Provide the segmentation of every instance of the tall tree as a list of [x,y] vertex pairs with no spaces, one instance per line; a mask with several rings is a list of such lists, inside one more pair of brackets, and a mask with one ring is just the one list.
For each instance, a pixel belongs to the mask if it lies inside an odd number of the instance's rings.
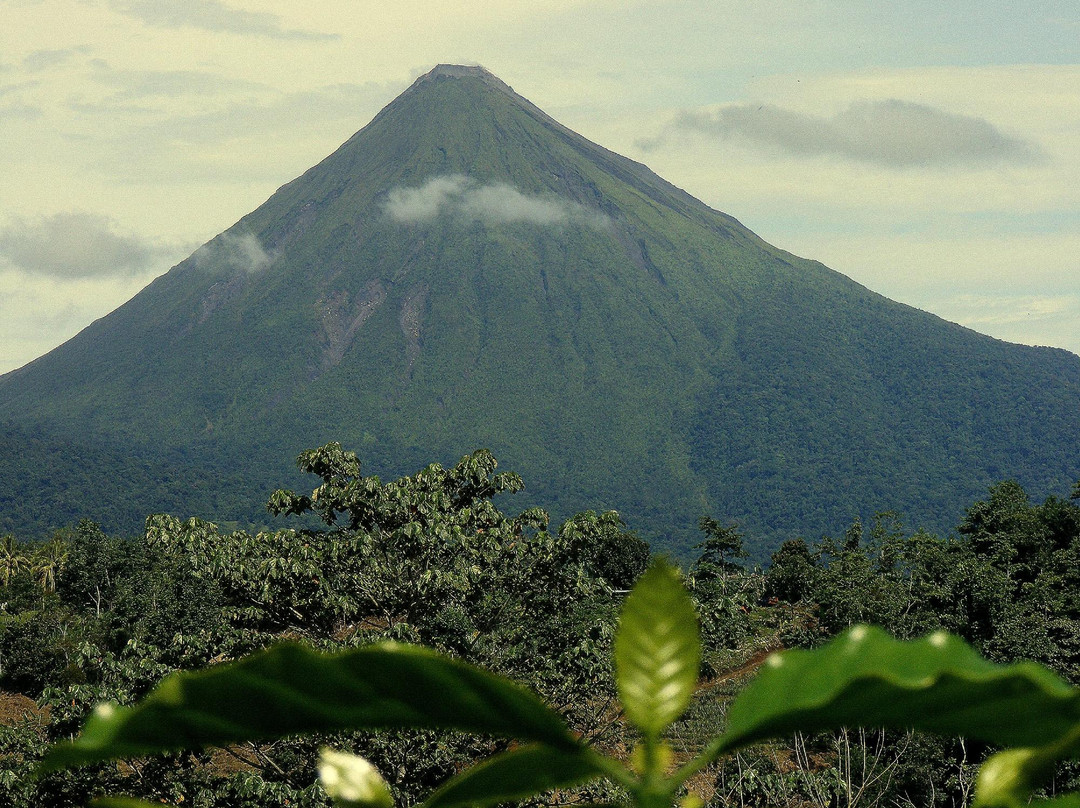
[[32,555],[32,570],[37,577],[44,592],[53,592],[56,588],[57,576],[63,568],[69,556],[68,548],[66,543],[60,536],[54,536],[51,540],[38,547]]
[[24,554],[13,534],[6,534],[0,540],[0,579],[5,587],[9,586],[14,576],[31,566],[30,558]]

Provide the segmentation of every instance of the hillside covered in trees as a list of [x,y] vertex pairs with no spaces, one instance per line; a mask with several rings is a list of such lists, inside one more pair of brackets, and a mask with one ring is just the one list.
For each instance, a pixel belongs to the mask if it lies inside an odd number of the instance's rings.
[[[138,536],[111,536],[87,520],[36,545],[5,537],[0,549],[0,803],[13,806],[80,806],[87,794],[126,793],[181,806],[326,806],[313,769],[319,738],[275,741],[65,771],[33,782],[26,777],[49,743],[71,735],[100,699],[130,703],[170,671],[213,665],[288,638],[330,651],[386,639],[422,643],[524,682],[557,708],[574,731],[612,753],[628,754],[635,739],[615,707],[609,649],[622,596],[647,564],[651,551],[614,512],[578,514],[555,527],[539,507],[506,514],[493,498],[522,489],[521,477],[497,470],[493,455],[476,451],[449,469],[434,465],[390,483],[362,474],[356,455],[330,444],[301,454],[298,464],[318,485],[309,495],[279,489],[266,504],[272,514],[295,525],[257,534],[220,529],[207,521],[154,514]],[[1002,481],[969,507],[953,535],[908,531],[896,514],[884,513],[833,538],[787,541],[765,569],[744,567],[744,537],[737,527],[710,517],[699,519],[699,542],[685,568],[685,582],[697,606],[705,645],[704,674],[689,712],[673,729],[676,756],[724,723],[725,706],[772,649],[815,646],[854,623],[878,623],[903,638],[943,629],[963,637],[990,660],[1039,660],[1076,684],[1080,679],[1080,486],[1034,503],[1019,484]],[[732,756],[698,774],[691,785],[711,804],[804,806],[863,805],[961,806],[970,797],[974,767],[991,751],[983,746],[914,733],[845,733],[803,737]],[[387,776],[402,805],[409,804],[467,763],[505,747],[506,741],[418,732],[377,732],[333,737],[334,746],[363,752]],[[599,802],[612,797],[602,787],[589,787],[570,800]],[[1075,786],[1073,772],[1065,767],[1052,787]]]

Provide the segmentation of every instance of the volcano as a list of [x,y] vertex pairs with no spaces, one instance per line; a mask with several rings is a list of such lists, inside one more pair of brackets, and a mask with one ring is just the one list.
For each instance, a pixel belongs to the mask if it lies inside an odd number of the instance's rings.
[[110,530],[136,531],[147,513],[163,510],[246,524],[269,519],[259,511],[270,489],[293,481],[292,460],[298,452],[335,439],[360,454],[365,472],[393,476],[485,446],[527,482],[520,506],[539,504],[564,517],[578,510],[615,508],[644,537],[679,554],[696,541],[696,520],[704,513],[741,525],[760,555],[786,537],[841,532],[854,518],[889,508],[930,529],[948,529],[990,484],[1009,476],[1039,495],[1065,491],[1080,474],[1080,358],[1066,351],[1007,344],[880,296],[821,264],[786,253],[651,172],[565,128],[482,68],[441,65],[420,78],[339,149],[120,307],[53,351],[0,379],[0,528],[31,534],[86,516]]

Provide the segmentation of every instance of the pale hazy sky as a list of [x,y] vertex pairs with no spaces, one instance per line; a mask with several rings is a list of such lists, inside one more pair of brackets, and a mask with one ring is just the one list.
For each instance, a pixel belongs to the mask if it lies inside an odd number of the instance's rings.
[[558,120],[600,144],[636,159],[783,249],[824,262],[876,291],[1003,339],[1080,350],[1080,5],[1074,0],[759,0],[390,0],[0,0],[0,372],[23,365],[106,314],[339,145],[421,74],[440,62],[481,63]]

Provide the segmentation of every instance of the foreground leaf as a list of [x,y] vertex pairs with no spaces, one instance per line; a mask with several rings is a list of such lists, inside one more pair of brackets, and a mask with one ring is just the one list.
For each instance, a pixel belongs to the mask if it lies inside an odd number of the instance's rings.
[[132,707],[99,706],[76,741],[52,747],[38,770],[43,772],[109,759],[312,732],[327,732],[363,728],[433,728],[499,735],[543,742],[565,749],[579,748],[560,717],[530,692],[506,679],[422,648],[387,643],[328,656],[295,644],[283,644],[236,662],[203,671],[177,673],[166,678],[146,699]]
[[529,797],[555,789],[571,787],[601,776],[603,773],[584,752],[567,752],[543,746],[534,745],[520,748],[498,755],[465,771],[445,784],[425,801],[421,808],[449,808],[460,805],[486,806]]
[[632,723],[646,735],[657,736],[685,710],[696,687],[701,655],[701,649],[695,610],[676,570],[663,562],[653,564],[640,578],[625,602],[614,644],[617,686],[624,711]]
[[[1039,747],[1006,749],[990,756],[981,766],[976,783],[974,808],[1018,808],[1027,804],[1035,788],[1051,775],[1057,762],[1067,757],[1075,757],[1080,750],[1080,723],[1072,732],[1052,743]],[[1080,795],[1073,794],[1058,798],[1062,800],[1079,799]]]
[[[1046,763],[1035,748],[1008,749],[993,755],[984,762],[979,771],[976,783],[976,795],[973,804],[974,808],[1012,808],[1026,803],[1037,781],[1046,771]],[[1054,761],[1048,761],[1052,767]]]
[[728,715],[728,730],[719,745],[724,750],[799,731],[810,732],[857,726],[923,730],[1009,746],[1041,746],[1067,735],[1080,722],[1080,692],[1045,668],[1031,662],[1005,666],[986,661],[961,640],[941,632],[917,641],[897,641],[880,629],[857,625],[818,650],[779,653],[768,658],[757,677],[735,701]]

